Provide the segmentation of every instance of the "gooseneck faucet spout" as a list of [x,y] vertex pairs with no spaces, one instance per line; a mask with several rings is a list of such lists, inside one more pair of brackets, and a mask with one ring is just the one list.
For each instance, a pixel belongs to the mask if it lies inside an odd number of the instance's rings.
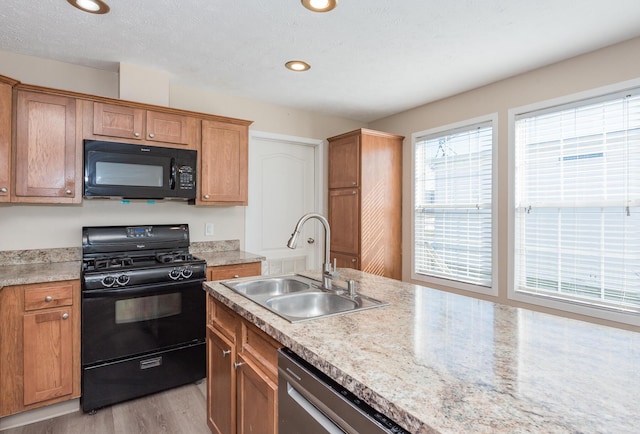
[[303,226],[306,221],[313,218],[319,220],[324,227],[325,233],[325,258],[323,268],[324,283],[326,287],[331,288],[331,279],[333,278],[334,268],[331,263],[330,258],[330,225],[326,218],[320,214],[316,213],[309,213],[302,216],[297,223],[293,233],[287,243],[287,247],[291,249],[295,249],[298,237]]

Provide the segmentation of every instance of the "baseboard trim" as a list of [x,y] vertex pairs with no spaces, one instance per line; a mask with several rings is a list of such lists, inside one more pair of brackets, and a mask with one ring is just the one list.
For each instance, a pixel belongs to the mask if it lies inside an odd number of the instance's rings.
[[0,431],[18,427],[72,413],[76,412],[80,410],[79,399],[75,399],[66,401],[35,409],[0,418]]

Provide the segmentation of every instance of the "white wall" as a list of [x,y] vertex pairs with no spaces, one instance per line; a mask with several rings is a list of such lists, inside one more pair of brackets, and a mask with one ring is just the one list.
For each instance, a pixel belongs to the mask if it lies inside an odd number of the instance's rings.
[[[81,226],[177,223],[186,223],[190,225],[192,241],[205,241],[239,239],[244,248],[244,207],[194,207],[182,202],[158,202],[150,205],[142,201],[123,205],[117,200],[86,200],[80,205],[0,205],[0,250],[13,250],[64,247],[80,247]],[[366,126],[360,122],[291,109],[284,107],[231,97],[206,90],[175,84],[169,80],[169,105],[176,108],[255,121],[250,129],[285,135],[321,139]],[[0,51],[0,74],[16,79],[24,83],[114,98],[119,98],[119,73],[94,69]],[[204,225],[207,221],[214,223],[214,237],[204,237]],[[149,100],[152,96],[135,93],[136,100]],[[126,89],[131,89],[130,73]],[[134,65],[129,65],[136,71],[140,70]],[[129,97],[134,93],[127,91]]]
[[[498,201],[498,295],[497,300],[502,303],[529,307],[533,306],[512,302],[507,297],[508,282],[507,265],[508,169],[508,109],[633,79],[640,78],[640,37],[613,46],[567,60],[435,102],[370,123],[369,128],[387,131],[405,136],[403,166],[403,280],[410,281],[411,271],[411,176],[411,137],[413,133],[493,113],[498,113],[498,197],[493,199]],[[442,287],[453,292],[461,292],[453,289]],[[493,297],[481,297],[496,301]]]

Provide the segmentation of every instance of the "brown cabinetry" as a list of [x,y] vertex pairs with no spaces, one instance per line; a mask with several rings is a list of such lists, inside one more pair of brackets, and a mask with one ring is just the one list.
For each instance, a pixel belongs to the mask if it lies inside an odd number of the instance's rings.
[[81,140],[76,121],[78,117],[76,99],[62,95],[19,90],[15,94],[16,113],[15,122],[15,140],[13,148],[13,160],[14,184],[11,196],[11,202],[66,203],[80,203],[82,199],[81,191],[82,183],[82,171]]
[[109,137],[132,140],[151,145],[157,144],[161,146],[164,144],[179,145],[189,149],[197,149],[198,139],[198,119],[185,115],[151,110],[125,105],[109,104],[101,102],[86,102],[84,119],[87,124],[85,128],[85,136],[100,138]]
[[11,147],[12,131],[11,127],[12,113],[12,87],[16,82],[0,75],[0,202],[9,202],[12,187],[11,176]]
[[202,120],[202,132],[199,175],[199,193],[195,203],[202,205],[248,205],[248,123],[237,124],[218,121]]
[[207,267],[207,280],[211,281],[255,276],[261,275],[261,262],[253,262],[251,263],[235,264],[220,266]]
[[344,134],[329,138],[329,219],[331,230],[331,257],[336,258],[338,266],[355,268],[371,273],[401,280],[401,217],[402,195],[402,136],[366,129],[360,129]]
[[57,402],[79,397],[80,393],[80,356],[79,281],[64,281],[38,284],[4,287],[0,293],[0,314],[4,320],[0,332],[0,383],[3,392],[0,401],[0,416],[4,416]]
[[277,434],[277,350],[281,345],[208,294],[207,299],[207,422],[212,432],[221,434],[252,433]]

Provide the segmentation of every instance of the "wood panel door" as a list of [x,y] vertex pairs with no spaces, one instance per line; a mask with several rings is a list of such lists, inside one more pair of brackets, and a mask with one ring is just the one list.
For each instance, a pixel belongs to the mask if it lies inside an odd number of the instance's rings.
[[212,327],[208,325],[207,330],[207,423],[212,433],[219,434],[234,434],[236,430],[236,374],[234,366],[236,350],[234,344]]
[[248,126],[215,121],[202,120],[202,128],[200,180],[199,185],[200,193],[195,202],[201,205],[247,205],[248,199]]
[[78,144],[76,128],[76,100],[70,97],[26,91],[17,91],[16,134],[14,162],[15,168],[14,202],[80,203],[82,179],[81,174],[81,156],[77,151],[82,148]]
[[146,111],[146,140],[182,145],[192,149],[196,149],[197,133],[197,119],[191,117],[175,114],[152,111]]
[[337,188],[349,188],[359,186],[360,180],[360,136],[355,135],[350,136],[338,139],[329,143],[329,179],[328,183],[330,189]]
[[267,434],[277,434],[277,384],[269,378],[267,374],[263,372],[248,358],[238,355],[238,360],[241,365],[237,368],[237,372],[238,433]]
[[358,189],[340,189],[329,191],[329,220],[331,223],[331,250],[342,253],[354,255],[359,255],[360,251],[360,201]]
[[144,117],[145,111],[141,109],[117,105],[93,102],[93,134],[97,135],[130,139],[144,139]]
[[11,171],[11,145],[12,97],[12,86],[5,83],[0,83],[0,202],[9,202],[11,189],[10,177]]
[[72,361],[73,351],[73,328],[74,314],[72,306],[58,309],[48,309],[32,313],[25,314],[23,319],[24,347],[24,406],[66,395],[71,395],[73,390],[73,365]]

